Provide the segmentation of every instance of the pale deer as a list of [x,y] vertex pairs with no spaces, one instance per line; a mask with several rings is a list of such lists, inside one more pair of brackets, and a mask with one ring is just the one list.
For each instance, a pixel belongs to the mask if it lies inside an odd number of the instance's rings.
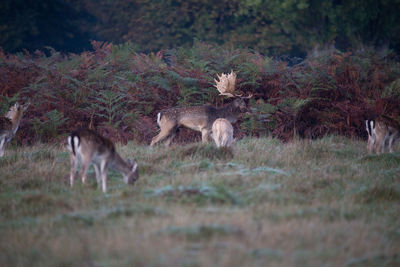
[[366,129],[368,133],[368,138],[367,149],[369,153],[375,152],[378,154],[385,152],[386,142],[388,146],[389,152],[393,152],[393,146],[395,142],[400,140],[400,124],[393,119],[384,115],[382,115],[374,119],[366,120]]
[[78,167],[81,164],[80,174],[82,178],[82,182],[86,184],[86,176],[89,166],[93,164],[98,185],[100,187],[101,184],[103,192],[107,192],[107,168],[112,168],[122,173],[125,184],[133,184],[139,177],[136,158],[133,162],[123,160],[117,152],[112,141],[89,129],[78,129],[69,136],[67,140],[67,146],[70,151],[70,160],[71,164],[70,175],[70,186],[73,187]]
[[27,109],[30,104],[31,103],[27,103],[23,105],[18,104],[20,103],[15,103],[10,109],[6,116],[0,118],[0,157],[4,156],[5,152],[5,145],[10,142],[17,131],[21,120],[24,113]]
[[215,120],[219,118],[225,118],[231,123],[236,123],[239,114],[247,111],[247,106],[244,100],[253,96],[242,97],[238,95],[233,95],[234,88],[235,88],[236,74],[232,72],[229,75],[223,74],[217,77],[221,80],[219,81],[215,80],[217,88],[221,95],[226,95],[230,97],[239,97],[230,103],[220,108],[218,108],[208,105],[177,108],[172,108],[162,111],[157,114],[157,123],[160,128],[160,133],[152,139],[150,146],[153,146],[157,143],[166,139],[165,145],[169,146],[179,127],[186,127],[202,133],[202,142],[206,143],[211,133],[212,126]]
[[223,118],[219,118],[214,121],[214,122],[212,126],[212,136],[215,142],[217,147],[227,147],[231,146],[234,141],[233,136],[233,128],[230,122],[227,120]]

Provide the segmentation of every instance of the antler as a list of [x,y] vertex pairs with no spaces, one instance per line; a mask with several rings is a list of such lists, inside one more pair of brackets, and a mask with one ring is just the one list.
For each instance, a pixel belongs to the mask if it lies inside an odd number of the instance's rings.
[[222,73],[221,76],[217,75],[217,76],[219,80],[218,82],[215,78],[214,80],[216,84],[217,85],[214,85],[218,90],[220,93],[220,95],[225,95],[229,97],[239,97],[242,95],[236,95],[234,94],[235,88],[236,79],[236,75],[232,70],[231,73],[227,74]]
[[253,94],[249,94],[249,95],[245,97],[240,97],[244,99],[249,99],[253,97]]
[[218,82],[215,78],[214,80],[216,84],[217,85],[214,85],[218,90],[220,93],[220,95],[225,95],[229,97],[238,97],[246,99],[252,98],[254,94],[250,94],[250,95],[246,97],[242,97],[242,95],[238,95],[234,94],[236,81],[236,76],[237,76],[231,69],[231,73],[227,74],[222,73],[220,77],[217,73],[217,76],[219,80]]

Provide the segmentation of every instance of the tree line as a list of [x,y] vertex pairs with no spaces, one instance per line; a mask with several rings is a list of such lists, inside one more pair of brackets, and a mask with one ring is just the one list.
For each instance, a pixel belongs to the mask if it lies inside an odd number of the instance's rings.
[[315,47],[333,46],[342,50],[356,50],[366,46],[392,49],[398,54],[400,50],[400,10],[400,0],[267,0],[223,0],[219,1],[203,0],[78,0],[6,0],[0,2],[0,45],[5,52],[14,53],[25,49],[31,52],[49,46],[59,51],[68,52],[79,52],[91,49],[90,40],[100,40],[118,44],[129,42],[133,44],[140,53],[180,47],[191,47],[196,40],[222,45],[227,44],[237,48],[249,48],[270,56],[280,56],[285,55],[303,57]]

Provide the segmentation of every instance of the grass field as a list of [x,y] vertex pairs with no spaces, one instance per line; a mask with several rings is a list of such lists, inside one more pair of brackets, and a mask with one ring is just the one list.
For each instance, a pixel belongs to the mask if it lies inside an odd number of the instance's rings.
[[108,193],[104,194],[96,186],[93,168],[89,170],[90,183],[84,186],[79,179],[71,190],[68,183],[69,157],[65,147],[52,145],[38,145],[26,148],[9,146],[5,157],[0,158],[0,266],[308,266],[400,266],[400,153],[378,155],[366,155],[366,142],[333,136],[314,141],[296,141],[285,144],[270,138],[246,138],[236,142],[232,149],[217,150],[213,145],[189,144],[184,146],[174,145],[169,149],[161,146],[151,149],[147,146],[132,144],[117,147],[124,157],[137,157],[139,164],[140,178],[134,186],[124,185],[120,173],[109,172]]

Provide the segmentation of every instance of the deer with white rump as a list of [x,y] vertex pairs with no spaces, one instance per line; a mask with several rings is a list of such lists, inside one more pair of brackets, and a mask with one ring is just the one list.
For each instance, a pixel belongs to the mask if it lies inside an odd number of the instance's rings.
[[4,156],[5,152],[5,145],[10,142],[17,131],[21,120],[24,113],[27,109],[30,104],[31,103],[27,103],[23,105],[18,104],[20,103],[15,103],[10,109],[6,116],[0,118],[0,157]]
[[167,109],[158,113],[157,118],[157,122],[160,128],[160,133],[152,139],[150,146],[153,146],[159,142],[166,140],[164,145],[169,146],[179,127],[186,127],[202,133],[202,142],[206,143],[212,131],[212,126],[215,120],[219,118],[223,118],[232,123],[236,122],[239,114],[247,111],[247,106],[244,100],[252,97],[252,94],[246,97],[242,97],[234,94],[236,79],[236,75],[233,71],[229,74],[223,74],[218,77],[219,81],[215,80],[216,86],[221,95],[225,95],[232,98],[237,98],[232,102],[223,107],[218,108],[208,105]]
[[82,178],[82,182],[86,184],[86,176],[89,166],[93,164],[97,180],[98,186],[102,185],[103,192],[107,192],[107,168],[112,168],[122,173],[125,184],[133,184],[139,177],[136,158],[133,162],[122,159],[115,149],[115,146],[112,141],[89,129],[79,129],[70,135],[67,140],[67,146],[70,151],[71,170],[70,171],[70,185],[73,187],[78,165],[82,164],[80,174]]
[[212,128],[212,136],[215,142],[217,147],[227,147],[231,146],[234,142],[233,135],[233,128],[230,122],[227,120],[223,118],[219,118],[214,121]]
[[370,154],[374,151],[378,154],[385,152],[386,143],[390,152],[393,152],[393,147],[394,143],[400,140],[400,124],[393,119],[385,115],[381,115],[374,119],[366,120],[366,129],[368,134],[368,138],[367,149]]

